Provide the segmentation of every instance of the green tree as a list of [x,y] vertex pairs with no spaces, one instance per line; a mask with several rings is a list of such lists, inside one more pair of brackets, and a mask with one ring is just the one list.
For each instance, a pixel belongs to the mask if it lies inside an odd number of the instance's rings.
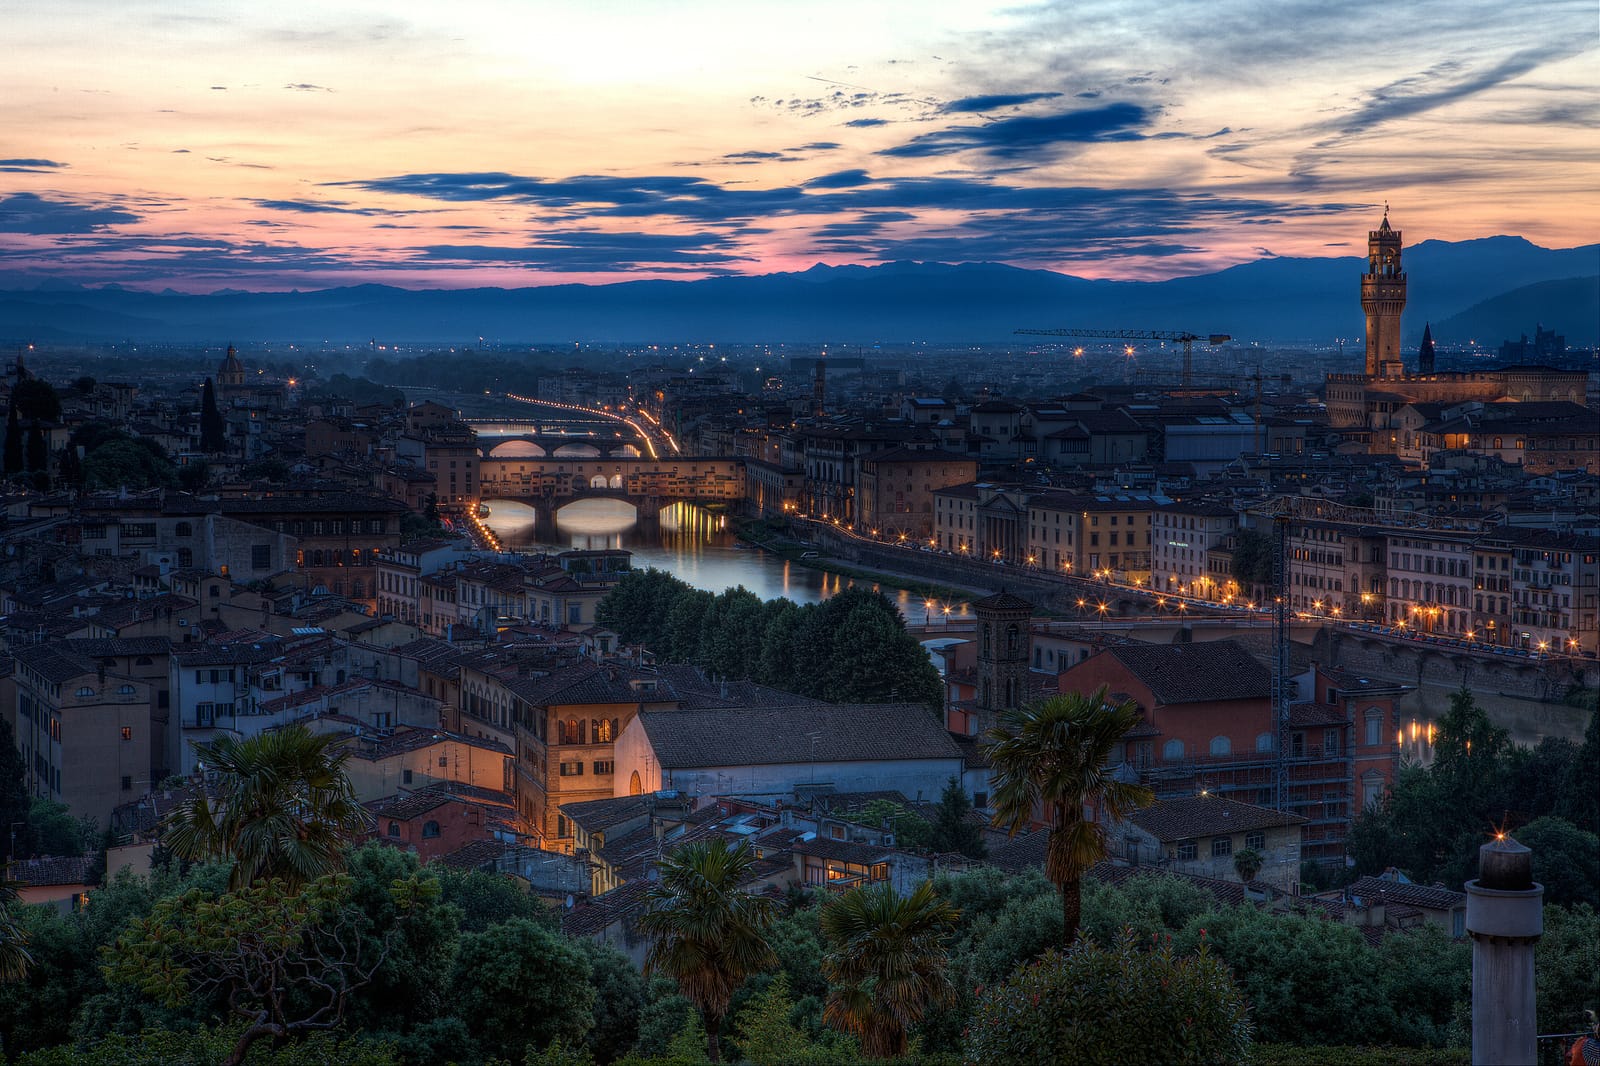
[[204,460],[196,460],[182,466],[177,473],[178,481],[182,488],[191,493],[198,492],[207,486],[210,480],[211,470],[210,464]]
[[852,821],[877,830],[887,826],[894,836],[896,846],[916,850],[924,850],[929,846],[932,836],[932,827],[926,819],[897,802],[879,797],[864,804],[859,811],[849,816]]
[[593,1023],[587,1038],[587,1048],[597,1062],[604,1066],[628,1052],[636,1043],[645,1000],[643,980],[633,962],[613,947],[587,939],[570,942],[587,958],[591,973],[590,984],[594,990]]
[[[239,1038],[240,1026],[178,1031],[153,1029],[134,1035],[115,1034],[96,1038],[92,1043],[51,1048],[26,1054],[19,1061],[20,1066],[209,1066],[225,1060]],[[269,1050],[258,1046],[248,1060],[251,1066],[326,1066],[329,1062],[344,1066],[397,1066],[395,1047],[360,1036],[318,1032],[299,1043]]]
[[1139,719],[1138,707],[1131,701],[1109,706],[1107,688],[1103,686],[1091,694],[1069,693],[1001,712],[999,725],[985,734],[990,762],[995,824],[1014,834],[1031,825],[1040,810],[1047,823],[1046,872],[1061,894],[1064,944],[1071,945],[1078,932],[1081,909],[1081,879],[1084,872],[1107,855],[1105,825],[1084,817],[1085,806],[1093,804],[1114,822],[1123,820],[1136,808],[1150,805],[1155,797],[1148,788],[1118,780],[1107,763],[1110,753]]
[[1233,865],[1242,882],[1247,884],[1253,881],[1262,868],[1264,860],[1260,852],[1250,848],[1244,848],[1234,854]]
[[200,438],[200,450],[207,453],[221,453],[227,449],[227,430],[226,423],[218,407],[212,378],[207,377],[201,391]]
[[53,387],[41,379],[31,376],[17,382],[12,391],[11,402],[21,418],[35,421],[60,422],[62,412],[60,400]]
[[136,490],[171,484],[176,480],[172,466],[152,443],[125,437],[109,439],[88,452],[83,461],[84,484],[89,490],[126,488]]
[[981,828],[970,821],[969,816],[973,809],[970,800],[958,779],[952,777],[942,791],[932,826],[929,845],[933,851],[959,853],[969,858],[980,859],[987,857],[987,848],[983,841]]
[[1570,907],[1545,905],[1543,935],[1535,947],[1536,1007],[1539,1032],[1570,1032],[1584,1028],[1584,1010],[1594,1010],[1600,1001],[1600,912],[1585,903]]
[[83,855],[86,849],[96,842],[99,834],[93,820],[75,816],[64,803],[36,796],[30,802],[27,819],[27,845],[32,855],[74,857]]
[[180,804],[167,816],[164,842],[176,855],[195,860],[224,859],[234,863],[232,886],[238,888],[264,878],[278,878],[297,886],[342,868],[344,846],[365,828],[365,817],[343,768],[349,751],[330,752],[333,735],[314,735],[302,725],[298,724],[245,739],[224,736],[194,747],[202,765],[218,775],[215,801],[202,793]]
[[26,468],[30,471],[43,471],[48,469],[50,454],[47,438],[39,421],[35,419],[28,430],[26,452]]
[[734,1017],[733,1031],[741,1058],[757,1066],[791,1066],[805,1059],[811,1048],[810,1042],[791,1019],[793,1005],[787,976],[780,973]]
[[1600,693],[1592,693],[1589,719],[1584,735],[1584,739],[1568,769],[1562,788],[1563,798],[1558,813],[1580,829],[1600,835],[1600,705],[1594,701],[1600,700]]
[[0,883],[0,983],[18,982],[26,976],[34,960],[28,949],[28,933],[18,920],[14,912],[17,902],[17,893],[10,881]]
[[[334,874],[296,888],[275,878],[212,898],[199,889],[158,901],[149,917],[135,920],[107,953],[104,972],[112,983],[133,986],[172,1009],[215,990],[224,996],[232,1014],[244,1024],[222,1064],[239,1066],[259,1040],[281,1041],[339,1027],[352,995],[371,980],[398,934],[369,954],[356,926],[356,913],[343,905],[350,878]],[[395,888],[404,908],[430,891],[428,884],[416,881]]]
[[93,377],[85,375],[74,380],[73,385],[74,389],[81,395],[90,395],[95,389],[97,383]]
[[1232,560],[1232,574],[1241,586],[1259,585],[1270,586],[1275,578],[1273,560],[1275,548],[1270,534],[1252,529],[1244,529],[1239,532]]
[[1355,928],[1291,914],[1270,914],[1246,904],[1193,918],[1182,932],[1174,936],[1174,947],[1181,953],[1207,944],[1232,971],[1250,1005],[1259,1038],[1268,1043],[1324,1043],[1328,1034],[1339,1034],[1340,1043],[1384,1043],[1396,1030],[1395,1005],[1386,997],[1379,959]]
[[240,476],[247,481],[262,480],[281,483],[289,480],[291,473],[289,465],[282,458],[266,457],[247,464],[240,470]]
[[452,998],[458,1014],[488,1054],[510,1058],[520,1056],[527,1048],[542,1048],[558,1039],[568,1046],[581,1045],[592,1025],[595,996],[588,957],[574,944],[543,925],[523,918],[514,918],[487,930],[462,936],[457,953]]
[[7,476],[21,473],[25,468],[26,455],[22,428],[18,416],[16,403],[12,402],[8,407],[7,421],[4,440],[3,463],[3,471]]
[[26,782],[27,768],[18,749],[13,729],[4,717],[0,715],[0,864],[16,858],[19,851],[27,846],[27,828],[32,802]]
[[82,484],[84,476],[82,462],[76,447],[70,445],[63,450],[61,458],[58,464],[58,477],[63,484],[71,486],[78,486]]
[[647,975],[658,972],[671,976],[703,1017],[711,1061],[720,1061],[720,1029],[734,993],[747,976],[775,963],[776,958],[764,935],[774,919],[770,900],[745,892],[741,886],[749,879],[755,856],[744,840],[733,846],[721,839],[684,845],[660,864],[660,880],[649,888],[650,909],[638,919],[638,929],[651,938],[644,969]]
[[554,913],[535,896],[520,888],[513,878],[483,870],[470,870],[439,866],[437,873],[445,902],[454,906],[460,911],[460,929],[464,932],[477,933],[514,918],[528,919],[552,929],[559,927]]
[[1245,1060],[1252,1036],[1244,999],[1226,966],[1206,948],[1184,957],[1165,944],[1144,952],[1130,934],[1109,949],[1085,939],[1065,954],[1051,951],[1034,963],[1019,968],[1004,984],[985,995],[971,1021],[967,1047],[967,1060],[979,1064],[1072,1062],[1095,1066],[1114,1066],[1131,1061],[1176,1064],[1238,1063]]
[[1546,903],[1568,906],[1579,903],[1600,907],[1600,837],[1580,829],[1564,819],[1545,815],[1516,830],[1514,838],[1532,851],[1534,881],[1544,886]]
[[821,927],[830,949],[822,964],[830,986],[824,1014],[829,1024],[860,1039],[864,1054],[875,1059],[906,1054],[909,1030],[920,1021],[929,1008],[945,1005],[955,998],[946,970],[948,959],[947,944],[959,915],[937,895],[931,882],[926,881],[904,898],[887,883],[871,888],[854,887],[822,907]]

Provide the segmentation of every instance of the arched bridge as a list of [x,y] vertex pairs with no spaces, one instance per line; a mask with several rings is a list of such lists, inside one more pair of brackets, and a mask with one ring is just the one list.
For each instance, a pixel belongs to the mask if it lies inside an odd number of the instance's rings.
[[637,458],[642,455],[641,448],[631,440],[575,435],[526,433],[478,438],[478,447],[483,459],[548,458],[583,458],[604,457]]
[[677,502],[710,503],[736,503],[744,499],[746,488],[745,465],[743,459],[695,457],[652,460],[639,458],[496,457],[479,461],[479,494],[481,499],[499,498],[543,503],[547,507],[585,498],[622,499],[643,511]]

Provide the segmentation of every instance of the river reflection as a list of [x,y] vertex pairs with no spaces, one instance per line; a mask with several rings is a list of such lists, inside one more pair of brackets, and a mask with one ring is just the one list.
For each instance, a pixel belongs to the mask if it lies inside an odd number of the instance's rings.
[[[765,600],[782,596],[801,604],[818,602],[857,584],[851,579],[800,566],[760,550],[740,546],[725,516],[686,504],[675,504],[661,511],[658,532],[640,530],[633,507],[617,500],[595,499],[576,501],[557,512],[554,543],[540,539],[535,510],[523,502],[489,499],[485,522],[509,550],[626,548],[633,553],[633,566],[664,569],[696,588],[718,592],[741,585]],[[967,603],[925,599],[897,589],[885,589],[909,623],[969,617]]]

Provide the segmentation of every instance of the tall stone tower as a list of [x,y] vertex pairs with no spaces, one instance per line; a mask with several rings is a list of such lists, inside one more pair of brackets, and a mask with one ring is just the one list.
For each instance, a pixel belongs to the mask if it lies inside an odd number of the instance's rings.
[[995,712],[1018,707],[1027,697],[1027,684],[1031,651],[1030,623],[1034,604],[1003,591],[972,604],[977,619],[978,655],[978,705],[985,719],[983,727],[992,725]]
[[1401,316],[1406,302],[1406,276],[1401,266],[1402,234],[1390,227],[1387,206],[1379,229],[1369,232],[1368,270],[1361,280],[1361,303],[1366,316],[1366,353],[1365,372],[1368,377],[1395,378],[1403,375],[1400,341]]

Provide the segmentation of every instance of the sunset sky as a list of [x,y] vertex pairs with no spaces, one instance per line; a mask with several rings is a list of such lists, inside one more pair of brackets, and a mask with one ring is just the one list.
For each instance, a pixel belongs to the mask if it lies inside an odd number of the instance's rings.
[[1515,233],[1552,248],[1594,242],[1600,234],[1600,69],[1595,2],[1337,2],[1242,0],[982,4],[973,0],[653,0],[247,3],[230,0],[0,0],[0,289],[60,281],[186,290],[317,288],[374,281],[411,287],[508,286],[802,270],[814,264],[993,261],[1096,277],[1157,278],[1202,272],[1266,255],[1350,255],[1389,203],[1409,242]]

